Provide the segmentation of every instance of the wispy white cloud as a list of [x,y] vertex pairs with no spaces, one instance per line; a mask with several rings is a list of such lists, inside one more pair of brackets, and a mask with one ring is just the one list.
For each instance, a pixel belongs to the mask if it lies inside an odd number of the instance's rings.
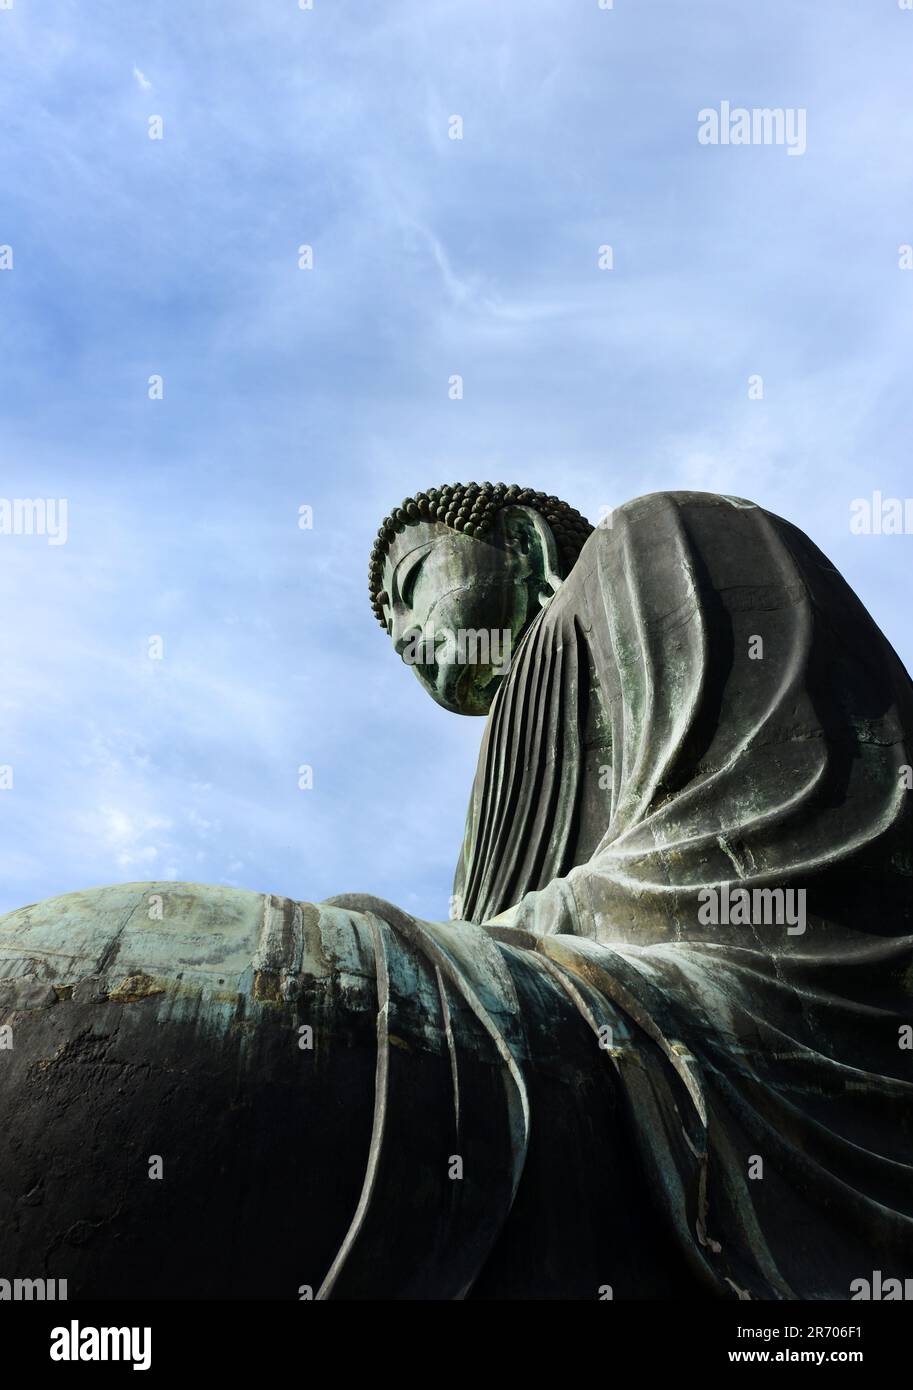
[[[409,491],[458,476],[527,481],[590,511],[663,486],[711,488],[755,497],[805,527],[846,570],[901,653],[913,657],[905,593],[909,550],[851,543],[844,528],[848,496],[909,491],[909,330],[913,277],[896,269],[897,243],[913,242],[908,185],[910,126],[906,48],[912,17],[843,0],[828,7],[828,25],[790,0],[737,10],[726,0],[649,7],[407,0],[380,7],[239,6],[184,14],[180,37],[155,9],[98,0],[88,27],[72,6],[16,7],[0,66],[13,122],[5,140],[6,221],[16,242],[16,271],[3,279],[4,493],[70,498],[70,541],[52,552],[11,536],[0,543],[0,599],[5,617],[0,699],[0,761],[15,766],[15,789],[0,793],[0,908],[119,878],[184,876],[312,897],[365,888],[429,916],[444,914],[482,726],[434,707],[386,645],[364,601],[366,558],[380,517]],[[808,107],[809,153],[795,160],[774,149],[699,149],[696,111],[723,98]],[[149,141],[143,95],[154,89],[165,139]],[[299,503],[314,505],[314,531],[296,528]],[[764,401],[748,400],[748,374],[764,375]],[[612,243],[616,270],[599,272],[596,251]],[[165,376],[164,401],[148,400],[150,373]],[[448,400],[450,373],[464,375],[465,400]],[[314,271],[298,270],[297,248],[314,245]],[[314,790],[298,790],[300,764],[314,765]],[[464,116],[464,140],[448,139],[447,119]],[[151,634],[165,641],[160,663],[147,654]]]

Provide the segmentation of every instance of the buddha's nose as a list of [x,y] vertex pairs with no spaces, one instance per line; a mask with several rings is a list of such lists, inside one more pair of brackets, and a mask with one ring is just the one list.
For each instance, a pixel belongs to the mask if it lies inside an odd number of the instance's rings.
[[414,630],[414,624],[409,620],[408,615],[393,615],[391,637],[396,652],[402,658]]

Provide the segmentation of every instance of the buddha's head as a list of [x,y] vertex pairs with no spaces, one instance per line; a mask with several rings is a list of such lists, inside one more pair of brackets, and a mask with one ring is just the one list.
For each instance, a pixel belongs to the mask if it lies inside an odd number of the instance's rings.
[[593,527],[576,511],[556,498],[514,485],[469,483],[433,488],[405,501],[381,524],[371,557],[369,576],[372,608],[399,653],[437,703],[454,713],[486,715],[522,636],[563,583]]

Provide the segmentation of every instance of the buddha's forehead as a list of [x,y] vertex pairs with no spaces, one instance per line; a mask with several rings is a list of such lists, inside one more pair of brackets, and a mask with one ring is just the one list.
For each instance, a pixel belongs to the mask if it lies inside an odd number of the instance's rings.
[[388,548],[384,563],[384,572],[388,577],[406,557],[413,552],[437,542],[448,542],[452,539],[467,540],[442,522],[422,520],[405,526],[403,530],[394,536]]

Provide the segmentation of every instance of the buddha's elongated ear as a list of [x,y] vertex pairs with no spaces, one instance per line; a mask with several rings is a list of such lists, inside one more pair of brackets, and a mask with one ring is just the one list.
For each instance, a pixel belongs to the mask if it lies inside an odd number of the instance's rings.
[[563,583],[560,572],[556,540],[550,526],[541,514],[527,506],[515,505],[501,509],[498,515],[498,524],[504,548],[523,562],[523,576],[539,585],[539,603],[546,604]]

